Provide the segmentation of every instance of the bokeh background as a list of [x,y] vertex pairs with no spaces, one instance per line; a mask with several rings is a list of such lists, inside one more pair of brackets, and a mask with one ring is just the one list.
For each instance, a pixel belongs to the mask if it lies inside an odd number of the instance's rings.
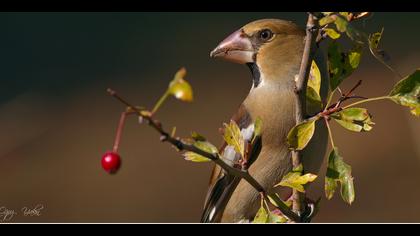
[[[243,66],[209,59],[209,52],[226,36],[248,22],[262,18],[280,18],[294,21],[303,26],[306,19],[306,13],[263,13],[0,13],[0,205],[19,213],[9,222],[199,222],[212,164],[187,163],[169,145],[160,143],[157,134],[148,127],[138,125],[134,117],[127,122],[120,149],[124,164],[118,175],[110,176],[101,169],[100,160],[102,153],[111,149],[118,120],[123,107],[106,94],[106,88],[112,87],[135,104],[151,106],[164,91],[174,72],[182,66],[187,67],[189,80],[195,91],[195,102],[187,105],[171,98],[158,113],[159,119],[168,127],[177,126],[179,135],[188,135],[190,131],[199,131],[215,143],[222,143],[217,130],[234,112],[249,90],[251,83],[249,71]],[[338,195],[331,201],[323,200],[320,212],[314,222],[420,222],[420,173],[419,120],[409,114],[408,110],[389,102],[381,102],[367,105],[377,124],[371,133],[349,133],[338,126],[333,126],[336,141],[345,160],[353,166],[357,198],[351,207],[345,204]],[[390,54],[394,67],[402,74],[412,73],[420,64],[420,34],[417,29],[420,21],[420,13],[375,13],[373,17],[356,25],[362,30],[373,32],[385,27],[384,36],[381,46]],[[387,93],[398,79],[366,51],[360,68],[342,87],[349,88],[360,78],[364,82],[358,93],[367,96],[379,96]],[[23,207],[33,207],[41,203],[44,207],[39,217],[24,217],[19,210]],[[319,178],[309,194],[313,197],[322,196],[323,178]]]

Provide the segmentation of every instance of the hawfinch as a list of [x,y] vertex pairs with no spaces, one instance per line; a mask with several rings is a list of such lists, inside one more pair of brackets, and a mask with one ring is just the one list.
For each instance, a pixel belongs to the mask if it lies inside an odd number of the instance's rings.
[[[286,137],[291,128],[295,127],[295,79],[299,71],[304,47],[305,31],[294,23],[276,19],[264,19],[249,23],[229,36],[216,47],[209,55],[213,58],[218,58],[237,63],[246,65],[250,68],[252,76],[252,86],[249,93],[232,119],[239,125],[242,134],[246,135],[251,124],[259,117],[262,121],[261,138],[254,144],[249,160],[249,172],[269,193],[276,192],[284,199],[290,198],[291,190],[286,188],[282,189],[272,188],[292,169],[291,152],[286,142]],[[260,194],[246,182],[228,174],[216,165],[213,170],[201,222],[238,222],[244,220],[252,220],[260,206]],[[305,172],[317,174],[324,158],[327,144],[327,134],[324,122],[317,122],[316,132],[313,138],[301,155]],[[326,75],[326,64],[321,55],[316,55],[315,60],[321,72],[322,78],[320,94],[324,104],[328,91],[328,75]],[[232,147],[224,144],[220,150],[227,163],[232,161]],[[312,109],[308,107],[309,112],[318,112],[320,108]]]

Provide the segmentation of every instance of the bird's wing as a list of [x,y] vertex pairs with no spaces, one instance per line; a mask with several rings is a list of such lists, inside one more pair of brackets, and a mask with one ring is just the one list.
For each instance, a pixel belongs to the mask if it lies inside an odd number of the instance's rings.
[[[209,189],[207,195],[203,212],[201,222],[219,222],[223,214],[224,209],[229,201],[231,195],[240,181],[240,178],[227,174],[222,168],[216,165],[213,170],[210,180]],[[242,104],[238,111],[232,118],[238,125],[240,129],[246,128],[253,123],[251,116]],[[254,142],[248,161],[250,166],[255,160],[259,153],[261,149],[261,139],[260,137]],[[225,141],[218,152],[222,153],[227,145]]]

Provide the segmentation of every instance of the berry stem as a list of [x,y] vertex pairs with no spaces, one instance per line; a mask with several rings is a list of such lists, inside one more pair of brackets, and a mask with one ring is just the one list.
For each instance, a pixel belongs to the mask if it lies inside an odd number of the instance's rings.
[[167,99],[170,94],[169,91],[166,91],[163,95],[158,101],[154,107],[151,113],[154,114],[155,114],[162,105],[166,99]]
[[114,143],[113,150],[114,153],[118,153],[118,150],[121,138],[122,132],[125,122],[127,114],[127,112],[122,112],[121,115],[117,130],[115,139]]

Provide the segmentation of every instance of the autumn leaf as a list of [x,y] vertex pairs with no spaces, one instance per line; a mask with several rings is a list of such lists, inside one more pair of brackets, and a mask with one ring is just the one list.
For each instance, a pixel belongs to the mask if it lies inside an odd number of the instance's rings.
[[392,70],[394,70],[386,63],[389,62],[390,58],[389,54],[382,49],[379,48],[379,45],[381,41],[384,32],[384,28],[381,28],[383,29],[379,32],[374,33],[368,36],[368,43],[369,49],[372,55],[373,55],[380,61],[385,64]]
[[325,29],[324,30],[324,31],[330,38],[335,40],[336,39],[340,38],[341,34],[339,33],[335,30],[331,28],[327,28]]
[[311,139],[315,131],[315,124],[316,120],[312,120],[310,121],[304,122],[292,128],[289,132],[287,138],[287,142],[289,146],[290,149],[297,150],[303,150],[307,145]]
[[300,172],[295,171],[291,171],[283,177],[280,183],[274,186],[276,187],[278,186],[289,187],[303,193],[305,192],[304,185],[310,182],[313,182],[317,177],[316,175],[312,174],[309,173],[304,175]]
[[353,73],[358,67],[360,63],[361,57],[362,47],[357,45],[350,50],[346,52],[343,51],[340,45],[335,40],[329,45],[328,52],[328,67],[330,78],[330,86],[332,91],[336,89],[341,83],[345,79]]
[[336,39],[341,36],[338,32],[344,33],[348,36],[348,37],[356,43],[360,44],[364,44],[363,43],[364,34],[355,28],[349,21],[349,12],[341,12],[338,14],[329,14],[325,16],[319,20],[319,25],[322,26],[328,25],[334,23],[335,26],[337,30],[338,31],[337,33],[334,29],[328,28],[324,29],[325,31],[331,38]]
[[[193,145],[203,151],[214,154],[218,153],[218,149],[214,145],[207,141],[196,141]],[[208,162],[212,161],[208,158],[194,152],[188,151],[183,154],[185,158],[185,160],[195,162]]]
[[353,178],[351,174],[351,167],[344,162],[343,158],[339,155],[338,150],[335,146],[330,155],[328,161],[328,165],[325,180],[325,192],[327,199],[331,199],[334,195],[335,191],[338,186],[338,182],[341,186],[341,195],[344,201],[349,204],[352,204],[355,198],[355,194],[354,187]]
[[309,79],[308,78],[307,90],[306,94],[307,100],[306,104],[308,112],[312,112],[310,111],[316,112],[322,109],[322,103],[320,94],[321,80],[321,74],[319,69],[315,61],[312,61],[312,62]]
[[366,131],[370,131],[375,123],[371,121],[371,116],[367,110],[368,109],[362,108],[348,108],[333,114],[330,116],[339,124],[343,127],[351,131],[358,132]]
[[414,73],[408,76],[396,84],[389,95],[393,101],[400,105],[409,107],[412,114],[420,118],[420,69],[417,69]]
[[191,133],[191,135],[192,139],[196,141],[206,141],[206,138],[202,135],[194,131]]
[[257,213],[253,221],[253,223],[268,223],[269,217],[267,210],[263,207],[265,206],[261,206],[257,212]]
[[237,153],[241,154],[242,158],[244,155],[244,151],[245,145],[243,137],[239,128],[235,121],[231,120],[229,124],[224,124],[224,133],[223,137],[227,144],[233,147]]

